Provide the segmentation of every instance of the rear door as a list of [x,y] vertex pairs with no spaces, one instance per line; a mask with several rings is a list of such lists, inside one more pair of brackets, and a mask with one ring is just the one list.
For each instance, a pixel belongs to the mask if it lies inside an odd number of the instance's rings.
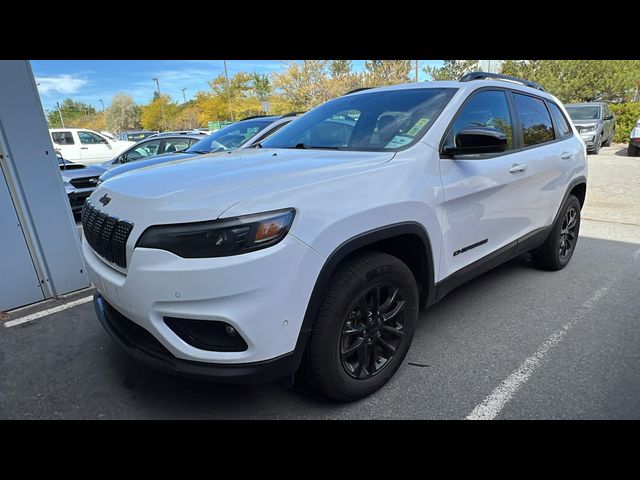
[[107,139],[93,132],[81,130],[77,131],[77,136],[79,141],[82,160],[85,163],[93,163],[105,161],[113,158],[114,152],[112,147],[107,140]]
[[50,132],[54,148],[61,153],[63,159],[71,161],[81,161],[81,150],[77,140],[71,131],[57,131],[53,132]]

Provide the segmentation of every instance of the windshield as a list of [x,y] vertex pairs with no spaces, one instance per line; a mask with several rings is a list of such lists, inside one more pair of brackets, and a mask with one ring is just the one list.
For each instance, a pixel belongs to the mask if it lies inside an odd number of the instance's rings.
[[566,106],[567,111],[569,114],[572,120],[596,120],[600,118],[600,106]]
[[370,92],[343,96],[328,102],[310,111],[262,143],[264,148],[312,148],[346,150],[397,151],[407,147],[422,137],[454,94],[455,88],[416,88],[408,89]]
[[276,119],[258,119],[254,120],[247,120],[238,122],[228,126],[212,134],[207,136],[190,147],[184,152],[191,153],[210,153],[222,151],[232,150],[239,147],[247,140],[272,123]]

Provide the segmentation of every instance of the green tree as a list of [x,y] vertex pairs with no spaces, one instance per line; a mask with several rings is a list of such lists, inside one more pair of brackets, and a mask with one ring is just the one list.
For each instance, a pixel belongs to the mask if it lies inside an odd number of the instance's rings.
[[65,127],[70,128],[84,128],[83,123],[87,121],[87,117],[96,115],[96,111],[94,107],[88,104],[67,98],[60,103],[58,110],[58,106],[48,111],[47,116],[47,120],[50,128],[62,128],[62,123],[60,117],[60,112],[63,118]]
[[252,75],[252,79],[251,81],[254,93],[262,101],[267,101],[271,93],[271,84],[269,76],[266,74],[262,74],[255,72]]
[[411,60],[371,60],[365,62],[365,82],[368,87],[375,87],[406,83],[410,81],[410,75],[413,63]]
[[108,109],[106,109],[104,121],[107,129],[116,133],[121,132],[125,130],[139,128],[141,124],[140,118],[141,112],[141,108],[136,104],[131,96],[120,93],[114,96]]
[[440,81],[443,80],[457,80],[464,75],[471,72],[479,70],[479,60],[444,60],[444,64],[440,67],[426,66],[423,70],[426,74],[430,76],[432,80]]
[[602,101],[617,103],[632,100],[637,91],[637,83],[640,79],[640,61],[636,60],[545,60],[515,61],[511,60],[504,63],[502,67],[502,73],[519,77],[539,83],[548,91],[565,103],[576,102]]
[[352,73],[352,60],[331,60],[328,66],[329,72],[332,77],[341,77]]

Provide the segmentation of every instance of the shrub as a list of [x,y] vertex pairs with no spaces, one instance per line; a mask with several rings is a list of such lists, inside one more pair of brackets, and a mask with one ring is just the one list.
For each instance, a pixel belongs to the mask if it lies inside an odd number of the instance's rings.
[[640,102],[628,102],[630,103],[611,104],[610,108],[616,116],[616,130],[613,142],[628,143],[631,130],[632,130],[640,118]]

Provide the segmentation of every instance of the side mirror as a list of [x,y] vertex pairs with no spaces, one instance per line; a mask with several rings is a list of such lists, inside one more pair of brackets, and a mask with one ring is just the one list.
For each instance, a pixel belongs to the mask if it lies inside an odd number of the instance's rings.
[[445,146],[443,150],[444,154],[455,156],[456,155],[467,155],[482,154],[499,153],[505,151],[507,147],[507,138],[504,132],[495,128],[481,127],[472,127],[461,130],[455,137],[455,146],[451,145]]
[[115,163],[122,164],[123,164],[127,162],[126,156],[124,155],[122,155],[117,158],[117,162]]
[[606,121],[609,120],[613,120],[614,116],[612,115],[610,115],[605,117],[602,119]]

